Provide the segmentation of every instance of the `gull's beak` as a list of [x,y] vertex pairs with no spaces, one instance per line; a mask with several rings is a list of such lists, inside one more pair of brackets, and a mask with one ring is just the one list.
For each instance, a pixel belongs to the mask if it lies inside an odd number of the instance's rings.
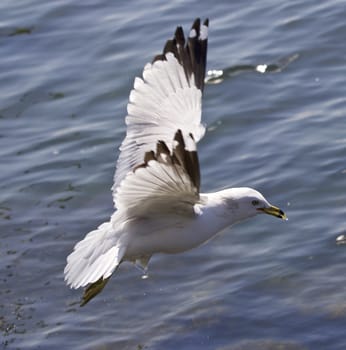
[[267,214],[272,215],[276,217],[280,218],[284,220],[288,220],[286,215],[282,210],[277,207],[273,206],[269,206],[271,207],[263,208],[259,208],[258,210]]

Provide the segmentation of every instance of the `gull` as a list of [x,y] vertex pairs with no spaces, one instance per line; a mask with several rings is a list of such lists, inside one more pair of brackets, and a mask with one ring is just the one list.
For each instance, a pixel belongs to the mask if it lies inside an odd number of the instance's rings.
[[177,27],[173,39],[167,41],[162,53],[156,56],[151,63],[146,64],[141,78],[135,78],[133,89],[130,93],[126,119],[127,131],[121,146],[112,188],[114,203],[116,210],[109,220],[87,234],[84,239],[76,244],[73,251],[67,258],[67,264],[64,271],[66,284],[75,289],[85,287],[81,305],[85,304],[102,290],[121,263],[125,261],[132,262],[146,274],[148,263],[153,254],[159,253],[174,254],[186,251],[201,245],[228,227],[259,214],[268,214],[286,220],[286,215],[282,210],[270,204],[259,191],[246,187],[225,189],[212,193],[200,193],[200,170],[196,145],[205,133],[205,128],[201,121],[201,104],[205,78],[209,19],[202,23],[198,17],[194,22],[186,40],[181,26]]

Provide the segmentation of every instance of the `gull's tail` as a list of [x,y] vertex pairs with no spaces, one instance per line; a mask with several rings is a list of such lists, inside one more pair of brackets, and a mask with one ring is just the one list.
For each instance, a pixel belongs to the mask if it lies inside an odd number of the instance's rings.
[[67,264],[64,270],[65,280],[70,287],[75,289],[92,284],[102,285],[102,289],[114,271],[121,262],[126,250],[126,245],[121,243],[122,238],[114,227],[112,221],[101,224],[96,230],[88,233],[83,240],[76,244],[72,253],[67,258]]

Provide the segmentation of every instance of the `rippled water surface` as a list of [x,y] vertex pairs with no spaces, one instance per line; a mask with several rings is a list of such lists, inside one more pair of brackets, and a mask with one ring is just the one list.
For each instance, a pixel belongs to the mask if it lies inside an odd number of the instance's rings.
[[[336,236],[346,233],[346,8],[343,1],[213,1],[75,1],[5,0],[0,3],[0,307],[0,345],[6,349],[157,349],[260,350],[345,349],[346,299],[346,245],[336,245]],[[206,245],[187,253],[175,256],[156,255],[150,263],[150,277],[144,281],[131,264],[123,264],[101,295],[82,309],[77,305],[82,291],[72,291],[64,285],[63,274],[66,257],[76,242],[110,216],[113,210],[110,190],[119,145],[125,133],[124,119],[128,96],[134,78],[181,24],[187,29],[196,16],[211,18],[208,69],[224,70],[224,80],[206,86],[203,117],[209,131],[199,145],[203,191],[211,191],[225,187],[247,185],[258,189],[288,213],[289,221],[284,222],[268,217],[259,217],[234,227]],[[245,67],[279,64],[279,68],[263,73]]]

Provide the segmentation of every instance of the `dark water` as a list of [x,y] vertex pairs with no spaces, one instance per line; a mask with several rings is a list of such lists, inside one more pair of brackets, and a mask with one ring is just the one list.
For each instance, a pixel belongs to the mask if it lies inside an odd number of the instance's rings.
[[[346,246],[335,244],[336,236],[346,233],[346,7],[344,1],[213,1],[146,1],[5,1],[0,2],[0,282],[0,343],[4,349],[165,349],[259,350],[346,349]],[[150,268],[150,278],[142,281],[139,271],[124,263],[100,297],[81,309],[78,304],[81,291],[72,291],[64,285],[63,272],[66,257],[76,242],[112,214],[111,186],[118,146],[124,136],[124,119],[128,95],[134,78],[173,33],[177,24],[188,28],[196,16],[210,17],[210,39],[208,69],[225,69],[225,80],[205,89],[203,117],[209,131],[199,145],[204,191],[243,185],[255,187],[288,213],[289,221],[285,223],[270,217],[260,217],[232,228],[209,244],[182,255],[153,257]],[[250,69],[232,68],[284,62],[291,57],[297,58],[284,67],[263,74]]]

